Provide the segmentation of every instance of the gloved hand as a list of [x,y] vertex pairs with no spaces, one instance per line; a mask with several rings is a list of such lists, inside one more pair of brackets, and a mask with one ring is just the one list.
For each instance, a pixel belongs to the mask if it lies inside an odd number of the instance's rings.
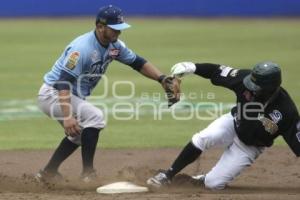
[[170,107],[174,104],[178,102],[180,99],[180,83],[181,83],[180,79],[177,78],[173,76],[164,76],[163,80],[161,82],[163,88],[164,88],[168,101],[168,107]]
[[190,62],[182,62],[175,64],[171,69],[171,71],[172,75],[178,78],[181,78],[185,75],[194,73],[196,71],[196,67],[194,63]]

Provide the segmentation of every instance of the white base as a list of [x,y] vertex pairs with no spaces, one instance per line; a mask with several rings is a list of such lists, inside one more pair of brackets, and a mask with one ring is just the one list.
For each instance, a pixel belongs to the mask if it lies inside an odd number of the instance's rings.
[[134,184],[130,182],[117,182],[115,183],[114,183],[102,186],[97,188],[97,193],[104,194],[108,194],[125,193],[130,193],[145,192],[149,191],[147,187],[139,186]]

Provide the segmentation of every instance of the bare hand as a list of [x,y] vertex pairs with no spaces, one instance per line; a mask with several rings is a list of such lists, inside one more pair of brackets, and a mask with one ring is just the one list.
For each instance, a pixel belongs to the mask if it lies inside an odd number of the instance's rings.
[[80,135],[81,130],[77,121],[74,117],[70,117],[72,118],[65,119],[63,123],[63,124],[65,131],[66,134],[73,137],[76,136]]

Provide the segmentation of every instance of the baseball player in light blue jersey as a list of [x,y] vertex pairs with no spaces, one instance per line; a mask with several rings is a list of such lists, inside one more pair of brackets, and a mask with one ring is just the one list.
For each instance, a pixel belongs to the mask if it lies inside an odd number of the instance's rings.
[[105,120],[102,111],[85,100],[90,94],[101,78],[110,63],[115,60],[127,65],[136,70],[146,77],[162,82],[165,77],[156,67],[149,62],[126,47],[124,43],[118,39],[121,31],[130,27],[130,25],[124,22],[123,15],[121,9],[111,5],[100,8],[96,18],[96,29],[78,37],[67,46],[52,68],[44,77],[44,83],[39,92],[38,99],[38,103],[41,110],[50,117],[56,119],[63,126],[66,136],[61,142],[55,151],[47,165],[36,176],[37,180],[43,182],[62,178],[58,171],[60,164],[67,158],[81,145],[81,149],[83,166],[81,177],[84,182],[89,182],[96,179],[96,174],[93,163],[95,152],[100,130],[105,127]]

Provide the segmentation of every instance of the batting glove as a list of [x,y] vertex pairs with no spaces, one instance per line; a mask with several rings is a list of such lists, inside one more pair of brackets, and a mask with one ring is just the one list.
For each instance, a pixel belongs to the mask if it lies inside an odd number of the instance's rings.
[[196,67],[194,63],[190,62],[180,62],[182,63],[178,63],[174,65],[171,69],[171,71],[172,75],[178,78],[180,78],[184,76],[185,75],[194,73],[196,71]]

